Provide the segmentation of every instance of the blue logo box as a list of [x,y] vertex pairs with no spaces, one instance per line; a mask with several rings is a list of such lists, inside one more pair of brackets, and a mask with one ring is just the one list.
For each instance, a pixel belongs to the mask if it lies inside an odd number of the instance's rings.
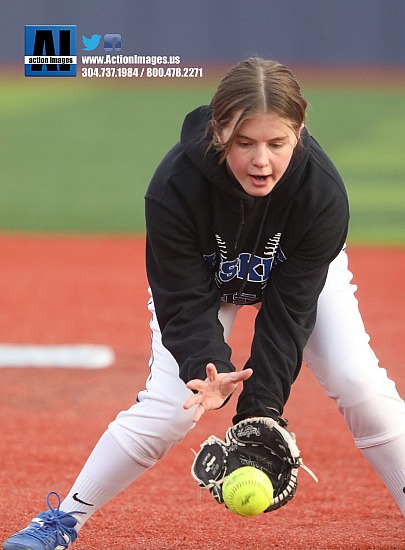
[[25,76],[32,77],[36,76],[45,77],[75,77],[77,72],[76,33],[76,25],[25,25],[25,55],[24,59],[25,71]]

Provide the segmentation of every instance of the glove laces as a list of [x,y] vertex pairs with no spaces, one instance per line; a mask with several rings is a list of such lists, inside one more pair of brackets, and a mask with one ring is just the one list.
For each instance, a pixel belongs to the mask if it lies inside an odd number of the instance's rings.
[[299,466],[310,475],[315,482],[318,483],[319,481],[319,480],[315,473],[308,467],[304,464],[301,458],[299,460]]
[[[308,473],[317,484],[319,480],[315,473],[308,467],[305,465],[301,457],[299,457],[297,462],[297,466],[301,467],[301,468]],[[295,444],[296,442],[296,436],[294,432],[290,432],[291,437],[293,440]]]

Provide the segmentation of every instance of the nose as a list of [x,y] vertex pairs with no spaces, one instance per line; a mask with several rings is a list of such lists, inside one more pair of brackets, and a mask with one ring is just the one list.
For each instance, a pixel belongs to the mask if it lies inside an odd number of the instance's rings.
[[263,168],[269,165],[270,161],[269,162],[269,157],[268,150],[266,146],[259,146],[255,148],[254,153],[252,160],[253,165],[259,168]]

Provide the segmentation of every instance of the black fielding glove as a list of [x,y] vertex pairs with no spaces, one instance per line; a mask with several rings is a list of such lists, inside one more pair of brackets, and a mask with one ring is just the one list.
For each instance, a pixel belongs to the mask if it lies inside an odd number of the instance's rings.
[[256,417],[243,420],[228,429],[224,442],[215,436],[211,436],[201,444],[200,450],[194,460],[191,470],[192,476],[202,489],[208,489],[219,504],[224,503],[222,492],[222,484],[225,478],[233,471],[244,466],[252,466],[262,471],[268,476],[272,483],[274,491],[272,502],[265,512],[273,511],[287,504],[295,495],[297,488],[297,477],[299,467],[303,467],[317,482],[317,478],[303,463],[296,443],[294,434],[290,434],[285,428],[287,422],[281,418],[277,421],[267,417]]

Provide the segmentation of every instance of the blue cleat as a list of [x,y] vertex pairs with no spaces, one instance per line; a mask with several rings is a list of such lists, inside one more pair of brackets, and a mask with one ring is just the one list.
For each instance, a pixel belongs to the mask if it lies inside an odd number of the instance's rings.
[[[3,550],[66,550],[77,538],[77,532],[74,528],[78,521],[71,514],[84,512],[75,512],[67,513],[60,511],[60,507],[61,499],[57,493],[51,491],[46,498],[49,511],[42,512],[37,515],[26,528],[16,533],[6,540],[3,546]],[[50,502],[51,495],[56,495],[58,502],[57,508],[53,508]]]

